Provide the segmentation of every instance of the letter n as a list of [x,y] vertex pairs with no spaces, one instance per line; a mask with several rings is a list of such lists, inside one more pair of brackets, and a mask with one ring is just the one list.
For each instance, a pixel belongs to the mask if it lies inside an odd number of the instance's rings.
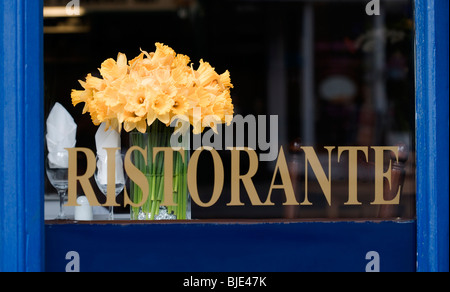
[[313,205],[308,199],[308,163],[309,163],[321,187],[330,207],[331,205],[331,153],[335,147],[325,147],[328,151],[328,179],[322,167],[319,159],[312,147],[302,147],[305,154],[305,201],[300,205]]

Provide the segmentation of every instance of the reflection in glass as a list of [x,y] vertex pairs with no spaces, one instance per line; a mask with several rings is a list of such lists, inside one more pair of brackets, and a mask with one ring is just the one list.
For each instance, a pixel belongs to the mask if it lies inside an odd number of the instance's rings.
[[[192,57],[193,64],[198,64],[200,58],[215,64],[217,71],[229,68],[235,88],[231,92],[237,115],[274,115],[278,117],[276,132],[278,143],[274,147],[278,150],[283,147],[298,203],[303,202],[305,197],[305,156],[303,150],[289,149],[291,143],[314,148],[324,172],[328,175],[328,153],[324,146],[336,146],[331,156],[331,206],[329,205],[313,172],[308,173],[308,198],[312,205],[284,206],[285,197],[282,190],[274,190],[272,197],[273,206],[251,206],[244,184],[240,182],[242,206],[227,206],[231,199],[230,174],[232,170],[229,150],[219,151],[226,175],[222,195],[215,205],[205,209],[192,203],[192,218],[304,218],[325,219],[392,218],[415,219],[416,176],[415,153],[414,28],[412,0],[383,1],[379,17],[366,15],[367,0],[341,1],[182,1],[185,6],[162,11],[157,9],[133,9],[133,3],[124,10],[119,1],[98,0],[97,8],[91,10],[87,2],[85,15],[71,18],[45,18],[45,78],[47,106],[58,100],[70,110],[80,129],[77,139],[82,146],[94,149],[95,128],[88,115],[82,115],[83,104],[73,108],[70,103],[70,89],[79,86],[76,81],[89,72],[98,77],[98,62],[107,58],[115,58],[118,51],[133,56],[139,53],[139,48],[152,52],[155,42],[162,42]],[[398,185],[402,185],[400,203],[393,214],[384,207],[371,204],[374,200],[375,153],[371,146],[394,146],[403,144],[398,161],[392,159],[390,152],[384,153],[384,169],[392,168],[391,190],[386,190],[386,200]],[[345,152],[338,158],[338,147],[368,147],[367,156],[359,151],[357,157],[357,188],[359,205],[346,205],[349,199],[349,153]],[[210,200],[214,185],[214,174],[211,158],[204,154],[198,165],[198,192],[203,203]],[[251,179],[262,202],[266,202],[276,162],[259,161],[257,174]],[[240,174],[245,175],[248,170],[248,157],[242,156]],[[158,30],[142,32],[141,27],[158,27]],[[126,132],[122,131],[122,141],[129,141]],[[80,158],[79,171],[83,173],[83,162]],[[113,4],[116,9],[113,14],[108,6]],[[61,28],[70,29],[70,33],[62,33]],[[272,136],[267,129],[263,138]],[[263,149],[257,149],[258,153],[268,153]]]
[[67,151],[61,152],[49,153],[46,159],[45,167],[47,176],[51,184],[57,191],[59,198],[60,206],[58,215],[55,220],[61,220],[68,219],[64,212],[64,205],[66,194],[68,187],[68,168],[54,163],[55,161],[68,160],[68,155]]
[[[100,155],[97,155],[96,159],[96,163],[97,167],[94,175],[96,183],[102,193],[106,196],[107,194],[108,183],[107,174],[107,158]],[[126,182],[124,169],[123,168],[123,156],[119,154],[115,155],[115,164],[115,195],[116,197],[123,191]],[[109,220],[114,220],[114,207],[109,206]]]

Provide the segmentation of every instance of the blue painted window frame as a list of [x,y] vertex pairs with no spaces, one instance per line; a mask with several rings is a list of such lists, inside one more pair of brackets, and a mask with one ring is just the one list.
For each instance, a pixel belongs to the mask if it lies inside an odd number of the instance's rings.
[[[0,55],[2,59],[0,75],[0,178],[2,182],[0,189],[0,271],[43,271],[45,258],[44,251],[44,219],[43,204],[44,186],[43,159],[44,147],[43,91],[43,37],[42,0],[0,1],[0,22],[2,26],[0,32]],[[449,143],[448,38],[448,20],[449,2],[445,0],[416,0],[416,112],[417,134],[417,271],[449,271],[448,245],[449,233],[448,221],[449,167],[448,161]]]
[[2,0],[0,4],[0,54],[2,61],[0,68],[0,179],[0,271],[42,271],[44,267],[44,226],[43,205],[44,185],[43,162],[44,145],[43,90],[43,0]]
[[448,80],[449,58],[449,0],[415,0],[416,44],[416,103],[417,155],[417,227],[418,271],[449,271],[449,266],[449,156],[449,85]]

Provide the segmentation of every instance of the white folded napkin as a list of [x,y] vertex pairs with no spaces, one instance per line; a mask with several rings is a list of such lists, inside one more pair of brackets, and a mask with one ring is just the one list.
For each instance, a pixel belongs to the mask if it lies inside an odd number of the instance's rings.
[[[115,130],[111,128],[105,131],[105,123],[102,123],[96,133],[95,138],[98,159],[97,164],[98,171],[97,174],[97,178],[101,185],[107,185],[107,151],[103,148],[121,148],[121,143],[120,134]],[[123,183],[125,182],[124,174],[122,157],[119,150],[115,154],[116,164],[116,184]]]
[[76,144],[76,136],[77,126],[73,118],[68,112],[60,103],[56,103],[52,109],[46,121],[47,130],[46,139],[47,144],[49,163],[50,168],[68,168],[68,153],[64,148],[73,148]]

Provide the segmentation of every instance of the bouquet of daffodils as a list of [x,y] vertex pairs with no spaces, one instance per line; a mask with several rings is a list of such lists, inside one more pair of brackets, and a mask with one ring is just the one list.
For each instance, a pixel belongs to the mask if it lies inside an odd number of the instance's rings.
[[[106,122],[106,129],[113,128],[120,132],[123,127],[128,132],[136,129],[143,134],[147,131],[147,127],[153,124],[157,119],[168,126],[174,116],[181,116],[188,117],[193,129],[194,134],[201,133],[205,127],[218,124],[231,122],[234,110],[230,94],[230,88],[233,88],[229,71],[219,75],[209,63],[201,60],[197,71],[190,62],[190,57],[180,54],[176,54],[172,48],[160,43],[156,43],[156,51],[151,53],[142,51],[140,55],[129,62],[123,53],[118,54],[117,60],[109,59],[103,62],[99,70],[102,78],[98,78],[88,74],[85,81],[79,81],[84,90],[73,90],[71,96],[74,106],[82,102],[86,103],[82,113],[89,112],[95,125]],[[194,109],[200,108],[202,114],[198,117],[194,117]]]
[[135,205],[131,209],[131,219],[137,220],[180,219],[190,219],[190,200],[187,188],[187,173],[188,147],[183,146],[186,159],[177,154],[174,159],[172,196],[177,206],[162,206],[164,199],[164,157],[159,154],[153,159],[154,147],[170,147],[170,137],[174,132],[173,128],[168,126],[177,118],[182,120],[184,125],[192,125],[194,134],[200,134],[206,126],[216,130],[216,125],[232,122],[234,110],[229,90],[233,87],[228,70],[220,76],[210,64],[201,60],[196,71],[187,56],[175,53],[173,49],[160,43],[156,43],[156,51],[151,53],[143,51],[129,62],[124,54],[119,53],[117,60],[109,59],[103,62],[99,70],[102,78],[98,78],[88,74],[85,81],[79,81],[84,90],[73,90],[71,95],[73,106],[85,102],[83,113],[89,112],[95,125],[105,124],[105,130],[112,128],[120,132],[123,127],[127,132],[134,131],[130,135],[130,144],[147,150],[148,161],[137,151],[133,152],[134,165],[147,177],[149,194],[145,193],[135,182],[130,182],[131,199]]

